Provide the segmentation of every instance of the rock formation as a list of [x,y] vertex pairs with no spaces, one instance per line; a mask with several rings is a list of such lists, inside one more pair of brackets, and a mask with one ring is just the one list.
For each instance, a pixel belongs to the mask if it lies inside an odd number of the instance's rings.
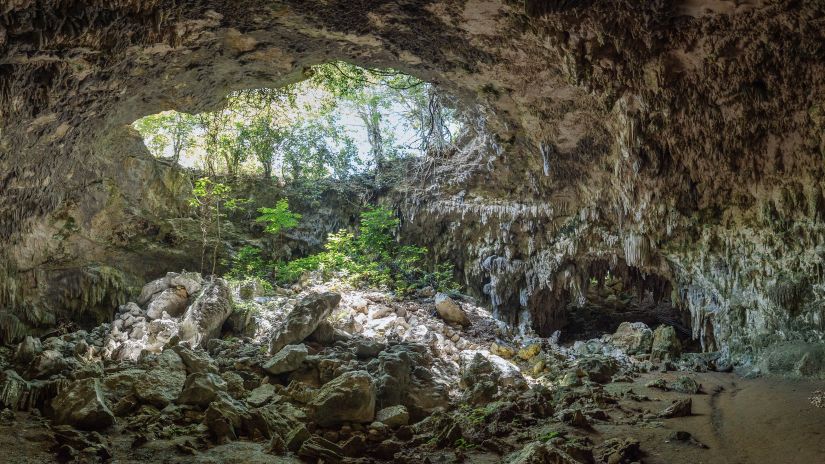
[[114,1],[84,5],[55,0],[7,2],[0,10],[0,313],[4,340],[19,340],[35,327],[48,328],[60,320],[102,322],[105,308],[126,302],[144,279],[191,264],[192,253],[174,247],[179,240],[165,221],[180,214],[189,183],[181,171],[152,159],[128,125],[140,116],[168,109],[196,112],[216,107],[231,89],[281,85],[301,78],[307,66],[339,58],[370,66],[390,66],[434,82],[461,96],[474,113],[477,130],[454,155],[434,163],[421,188],[405,198],[405,233],[456,263],[468,286],[487,298],[503,321],[546,336],[565,325],[567,306],[580,304],[591,281],[612,273],[634,288],[649,290],[689,313],[692,333],[706,351],[722,350],[740,364],[760,357],[763,350],[788,350],[801,357],[823,338],[823,287],[825,111],[825,35],[822,6],[815,2],[586,2],[486,0],[319,1]]

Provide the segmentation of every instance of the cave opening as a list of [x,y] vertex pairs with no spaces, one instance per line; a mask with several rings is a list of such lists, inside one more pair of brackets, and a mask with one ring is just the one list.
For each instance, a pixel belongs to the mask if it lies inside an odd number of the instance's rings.
[[823,191],[825,40],[820,2],[630,2],[474,0],[108,1],[16,0],[0,6],[0,441],[9,462],[563,462],[567,463],[820,462],[825,446],[819,438],[825,401],[825,315]]

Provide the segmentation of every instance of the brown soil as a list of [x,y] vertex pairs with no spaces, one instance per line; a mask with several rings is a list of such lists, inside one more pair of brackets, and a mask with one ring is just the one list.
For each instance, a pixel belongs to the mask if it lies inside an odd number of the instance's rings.
[[[767,378],[745,379],[731,374],[705,373],[690,375],[701,384],[706,394],[692,395],[694,416],[663,420],[661,427],[617,426],[596,427],[598,433],[634,437],[642,441],[642,449],[647,455],[642,462],[650,464],[741,464],[761,463],[808,464],[825,462],[825,441],[822,436],[825,422],[825,409],[814,408],[808,399],[812,392],[823,387],[821,382],[784,380]],[[648,409],[654,412],[661,410],[673,399],[684,397],[684,394],[645,388],[644,384],[653,378],[662,377],[672,381],[682,373],[670,373],[662,375],[651,374],[643,376],[631,385],[613,384],[607,388],[618,391],[631,388],[636,392],[649,397],[651,402],[628,402],[627,406]],[[705,449],[669,439],[674,431],[686,431],[709,448]]]

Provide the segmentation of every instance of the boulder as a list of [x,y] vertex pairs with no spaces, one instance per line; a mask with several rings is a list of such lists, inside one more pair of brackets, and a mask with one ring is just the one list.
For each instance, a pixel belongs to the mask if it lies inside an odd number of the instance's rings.
[[182,318],[178,334],[182,343],[186,343],[191,347],[205,347],[209,340],[219,336],[222,326],[232,312],[233,307],[230,289],[225,280],[218,278],[213,278],[210,282],[206,283],[203,289],[192,304],[187,308]]
[[152,298],[147,307],[146,316],[151,319],[157,319],[162,317],[164,312],[174,317],[180,316],[186,308],[189,295],[183,287],[174,287],[164,290]]
[[221,395],[209,405],[204,415],[204,423],[217,443],[222,443],[236,439],[244,418],[246,417],[248,411],[241,403],[232,399],[226,395]]
[[14,354],[14,359],[16,362],[24,365],[30,362],[43,351],[42,345],[40,339],[38,338],[27,335],[25,338],[17,347]]
[[143,288],[137,300],[137,305],[144,305],[150,301],[153,296],[169,288],[171,276],[166,276],[148,283]]
[[465,350],[460,353],[460,372],[462,385],[471,388],[475,382],[487,378],[494,378],[496,383],[501,385],[510,387],[514,386],[521,387],[527,385],[518,366],[507,360],[499,356],[483,350]]
[[444,293],[438,293],[435,297],[435,302],[436,310],[440,317],[446,321],[452,323],[456,323],[465,326],[470,325],[470,321],[466,313],[457,302]]
[[651,354],[651,360],[657,362],[674,359],[681,355],[681,344],[677,338],[675,330],[672,326],[665,325],[661,325],[654,331],[653,336]]
[[575,367],[583,371],[591,381],[601,384],[605,384],[610,382],[613,376],[620,369],[616,359],[602,356],[591,356],[593,357],[581,358],[576,362]]
[[172,350],[164,350],[156,359],[155,366],[149,369],[144,376],[138,377],[134,384],[134,390],[138,399],[159,408],[163,408],[178,398],[187,378],[184,364],[180,356]]
[[106,404],[98,379],[83,379],[73,383],[59,393],[52,401],[51,405],[53,413],[53,419],[56,424],[65,424],[86,430],[98,430],[105,429],[113,425],[115,421],[114,415]]
[[275,397],[276,393],[274,385],[266,383],[268,384],[263,384],[253,390],[247,395],[246,402],[253,407],[260,407],[270,402]]
[[343,449],[336,444],[323,438],[315,436],[308,439],[303,442],[297,454],[301,457],[312,462],[320,462],[334,464],[341,462],[344,455]]
[[205,351],[199,350],[194,350],[184,346],[176,345],[171,349],[180,356],[189,374],[202,373],[208,373],[219,374],[219,369],[212,359]]
[[410,418],[409,412],[405,406],[401,405],[395,405],[397,406],[392,406],[379,410],[376,414],[375,420],[382,423],[387,426],[393,428],[408,425]]
[[269,373],[275,375],[281,374],[294,371],[298,369],[307,357],[308,353],[306,346],[302,344],[298,345],[287,345],[268,361],[262,365],[263,369]]
[[428,349],[423,345],[395,345],[382,352],[378,356],[378,371],[375,378],[376,393],[378,403],[385,407],[401,404],[407,407],[410,412],[411,416],[419,418],[431,414],[436,410],[446,407],[449,403],[448,391],[452,386],[437,381],[432,371],[423,366],[432,366],[433,361],[430,357]]
[[341,300],[340,294],[329,292],[323,293],[312,293],[300,300],[289,314],[284,322],[272,337],[270,345],[270,353],[277,353],[287,345],[300,343],[316,330],[321,321],[325,320]]
[[594,448],[593,452],[598,462],[609,463],[626,463],[637,462],[641,455],[640,442],[635,439],[626,439],[612,438],[605,441]]
[[211,373],[193,373],[187,377],[183,388],[176,402],[180,404],[199,406],[207,406],[216,399],[218,395],[227,391],[227,383],[218,375]]
[[59,373],[68,368],[69,364],[59,351],[55,350],[46,350],[34,357],[27,370],[26,375],[29,379],[43,379]]
[[616,331],[611,337],[610,340],[613,345],[622,350],[629,355],[645,354],[650,352],[653,339],[653,331],[645,324],[641,322],[622,322]]
[[372,377],[365,371],[352,371],[341,375],[324,385],[309,403],[311,409],[316,422],[320,425],[325,427],[339,425],[345,422],[368,423],[373,421],[375,414],[376,392]]
[[692,400],[689,398],[681,398],[683,399],[674,400],[669,406],[659,413],[659,417],[664,418],[673,418],[690,416],[692,413]]
[[320,344],[326,346],[333,344],[336,339],[336,334],[334,326],[328,321],[324,320],[319,323],[314,332],[309,336],[309,340]]
[[171,287],[183,287],[186,291],[188,295],[195,295],[202,289],[204,280],[199,273],[191,272],[183,272],[182,274],[171,276],[169,283]]

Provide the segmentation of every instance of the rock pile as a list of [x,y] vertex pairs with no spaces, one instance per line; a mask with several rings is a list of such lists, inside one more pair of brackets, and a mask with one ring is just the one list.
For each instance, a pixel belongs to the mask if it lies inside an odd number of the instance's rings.
[[[333,462],[357,462],[361,458],[409,463],[475,453],[498,456],[500,462],[630,462],[639,456],[639,443],[625,437],[600,443],[556,438],[541,440],[527,430],[553,423],[566,436],[584,435],[601,424],[667,420],[691,414],[690,397],[631,417],[615,405],[624,397],[609,393],[604,386],[612,382],[626,382],[654,367],[650,357],[654,350],[673,363],[678,349],[666,328],[653,331],[643,324],[623,324],[615,334],[569,347],[558,346],[555,339],[520,339],[501,329],[491,316],[470,302],[433,294],[399,300],[385,293],[317,286],[298,294],[258,297],[240,303],[231,295],[238,292],[221,279],[205,280],[193,273],[170,274],[146,285],[137,301],[120,307],[113,323],[42,340],[29,336],[7,357],[12,368],[0,374],[0,400],[13,424],[13,410],[41,410],[53,423],[54,449],[64,461],[93,462],[134,453],[166,459],[162,452],[203,457],[224,450],[236,457]],[[700,386],[686,376],[649,387],[653,390],[699,394]],[[122,449],[105,438],[113,431],[132,440]],[[230,321],[243,311],[249,331]],[[244,452],[241,443],[258,444]]]

